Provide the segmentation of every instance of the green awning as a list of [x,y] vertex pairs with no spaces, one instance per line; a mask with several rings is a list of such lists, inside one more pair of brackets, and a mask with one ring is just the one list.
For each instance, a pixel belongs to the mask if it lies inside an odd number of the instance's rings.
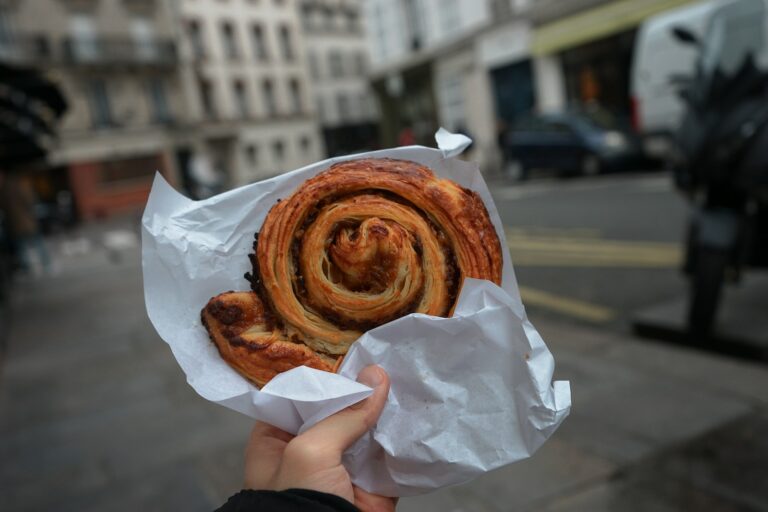
[[538,27],[534,30],[531,52],[535,55],[543,55],[552,53],[626,30],[640,24],[643,20],[660,12],[693,2],[696,0],[617,0]]

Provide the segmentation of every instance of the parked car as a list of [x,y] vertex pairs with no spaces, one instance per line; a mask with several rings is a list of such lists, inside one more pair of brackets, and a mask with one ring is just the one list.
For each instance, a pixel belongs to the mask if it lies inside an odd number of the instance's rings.
[[512,179],[526,179],[532,169],[555,169],[568,174],[597,175],[603,172],[621,170],[639,165],[644,161],[639,145],[634,135],[612,116],[601,110],[544,114],[527,118],[517,122],[505,136],[505,171]]

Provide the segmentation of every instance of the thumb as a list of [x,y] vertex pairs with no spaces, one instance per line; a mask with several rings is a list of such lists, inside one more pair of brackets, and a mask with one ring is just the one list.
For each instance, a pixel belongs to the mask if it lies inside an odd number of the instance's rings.
[[316,446],[322,446],[331,454],[340,458],[344,451],[375,425],[385,405],[390,385],[388,375],[381,367],[372,365],[363,369],[358,376],[358,382],[362,383],[374,388],[373,394],[366,399],[351,406],[323,420],[299,436],[303,442]]

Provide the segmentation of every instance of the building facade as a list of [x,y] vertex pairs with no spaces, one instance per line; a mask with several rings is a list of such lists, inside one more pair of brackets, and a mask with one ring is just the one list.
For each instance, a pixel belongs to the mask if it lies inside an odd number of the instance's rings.
[[[61,193],[72,195],[79,218],[88,219],[143,208],[156,170],[193,196],[204,197],[224,189],[273,176],[319,160],[326,155],[307,58],[299,0],[0,0],[0,61],[35,68],[59,85],[69,105],[44,169],[38,169],[35,176],[51,202]],[[362,91],[350,91],[351,121],[363,121],[356,111],[362,100]],[[355,49],[354,72],[358,74],[366,58]]]
[[365,13],[369,20],[369,41],[373,62],[372,80],[381,106],[382,137],[385,145],[395,145],[408,139],[402,135],[412,133],[417,144],[434,145],[434,132],[441,126],[453,131],[468,134],[474,141],[470,155],[485,171],[500,167],[499,132],[503,116],[529,111],[533,108],[531,64],[528,60],[530,34],[529,25],[524,15],[529,2],[524,0],[498,0],[484,1],[462,0],[441,1],[429,0],[368,0]]
[[555,0],[538,0],[531,5],[529,16],[533,26],[531,49],[534,63],[537,103],[539,110],[560,110],[570,105],[595,104],[617,116],[629,120],[632,108],[629,92],[630,73],[637,27],[648,17],[696,1],[692,0],[645,0],[641,2],[630,0],[573,0],[566,2]]
[[313,100],[315,96],[309,74],[306,48],[297,0],[179,0],[181,31],[181,73],[189,108],[189,129],[179,135],[179,160],[184,181],[193,183],[225,179],[227,186],[239,185],[283,173],[322,158],[325,154]]
[[368,74],[370,63],[364,23],[360,0],[301,0],[300,11],[311,80],[314,90],[314,104],[321,124],[325,146],[329,155],[333,156],[374,149],[378,143],[378,114],[375,99],[368,82]]
[[62,194],[72,195],[78,216],[85,219],[103,216],[122,211],[132,211],[145,202],[155,171],[161,171],[173,181],[176,175],[173,154],[173,128],[184,111],[177,70],[178,61],[172,10],[166,0],[3,0],[0,4],[3,32],[0,42],[0,59],[6,62],[43,71],[60,86],[68,102],[68,110],[61,123],[58,138],[50,150],[48,166],[35,174],[44,200],[53,202]]
[[500,170],[504,165],[502,147],[505,132],[516,120],[536,112],[557,111],[586,104],[603,110],[620,122],[630,122],[633,104],[629,94],[629,81],[637,28],[647,17],[697,0],[491,0],[487,1],[367,0],[366,5],[372,61],[372,82],[381,106],[382,139],[385,145],[393,145],[410,138],[401,136],[412,132],[417,143],[432,144],[434,131],[440,126],[470,135],[474,141],[470,157],[478,162],[483,170]]

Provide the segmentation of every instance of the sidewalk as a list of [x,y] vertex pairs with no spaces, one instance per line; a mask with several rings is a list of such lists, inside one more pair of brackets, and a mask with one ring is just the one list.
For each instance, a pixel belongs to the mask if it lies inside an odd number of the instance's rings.
[[[135,226],[120,222],[87,228],[52,243],[61,269],[55,278],[18,281],[12,305],[8,348],[0,374],[0,510],[112,511],[159,510],[211,511],[241,486],[242,449],[252,422],[247,418],[201,399],[191,390],[164,343],[155,334],[144,313],[139,256]],[[571,380],[574,411],[554,437],[530,460],[494,471],[471,483],[422,497],[402,500],[398,510],[407,512],[460,511],[765,510],[768,502],[768,435],[768,368],[574,326],[534,320],[557,358],[556,378]]]

